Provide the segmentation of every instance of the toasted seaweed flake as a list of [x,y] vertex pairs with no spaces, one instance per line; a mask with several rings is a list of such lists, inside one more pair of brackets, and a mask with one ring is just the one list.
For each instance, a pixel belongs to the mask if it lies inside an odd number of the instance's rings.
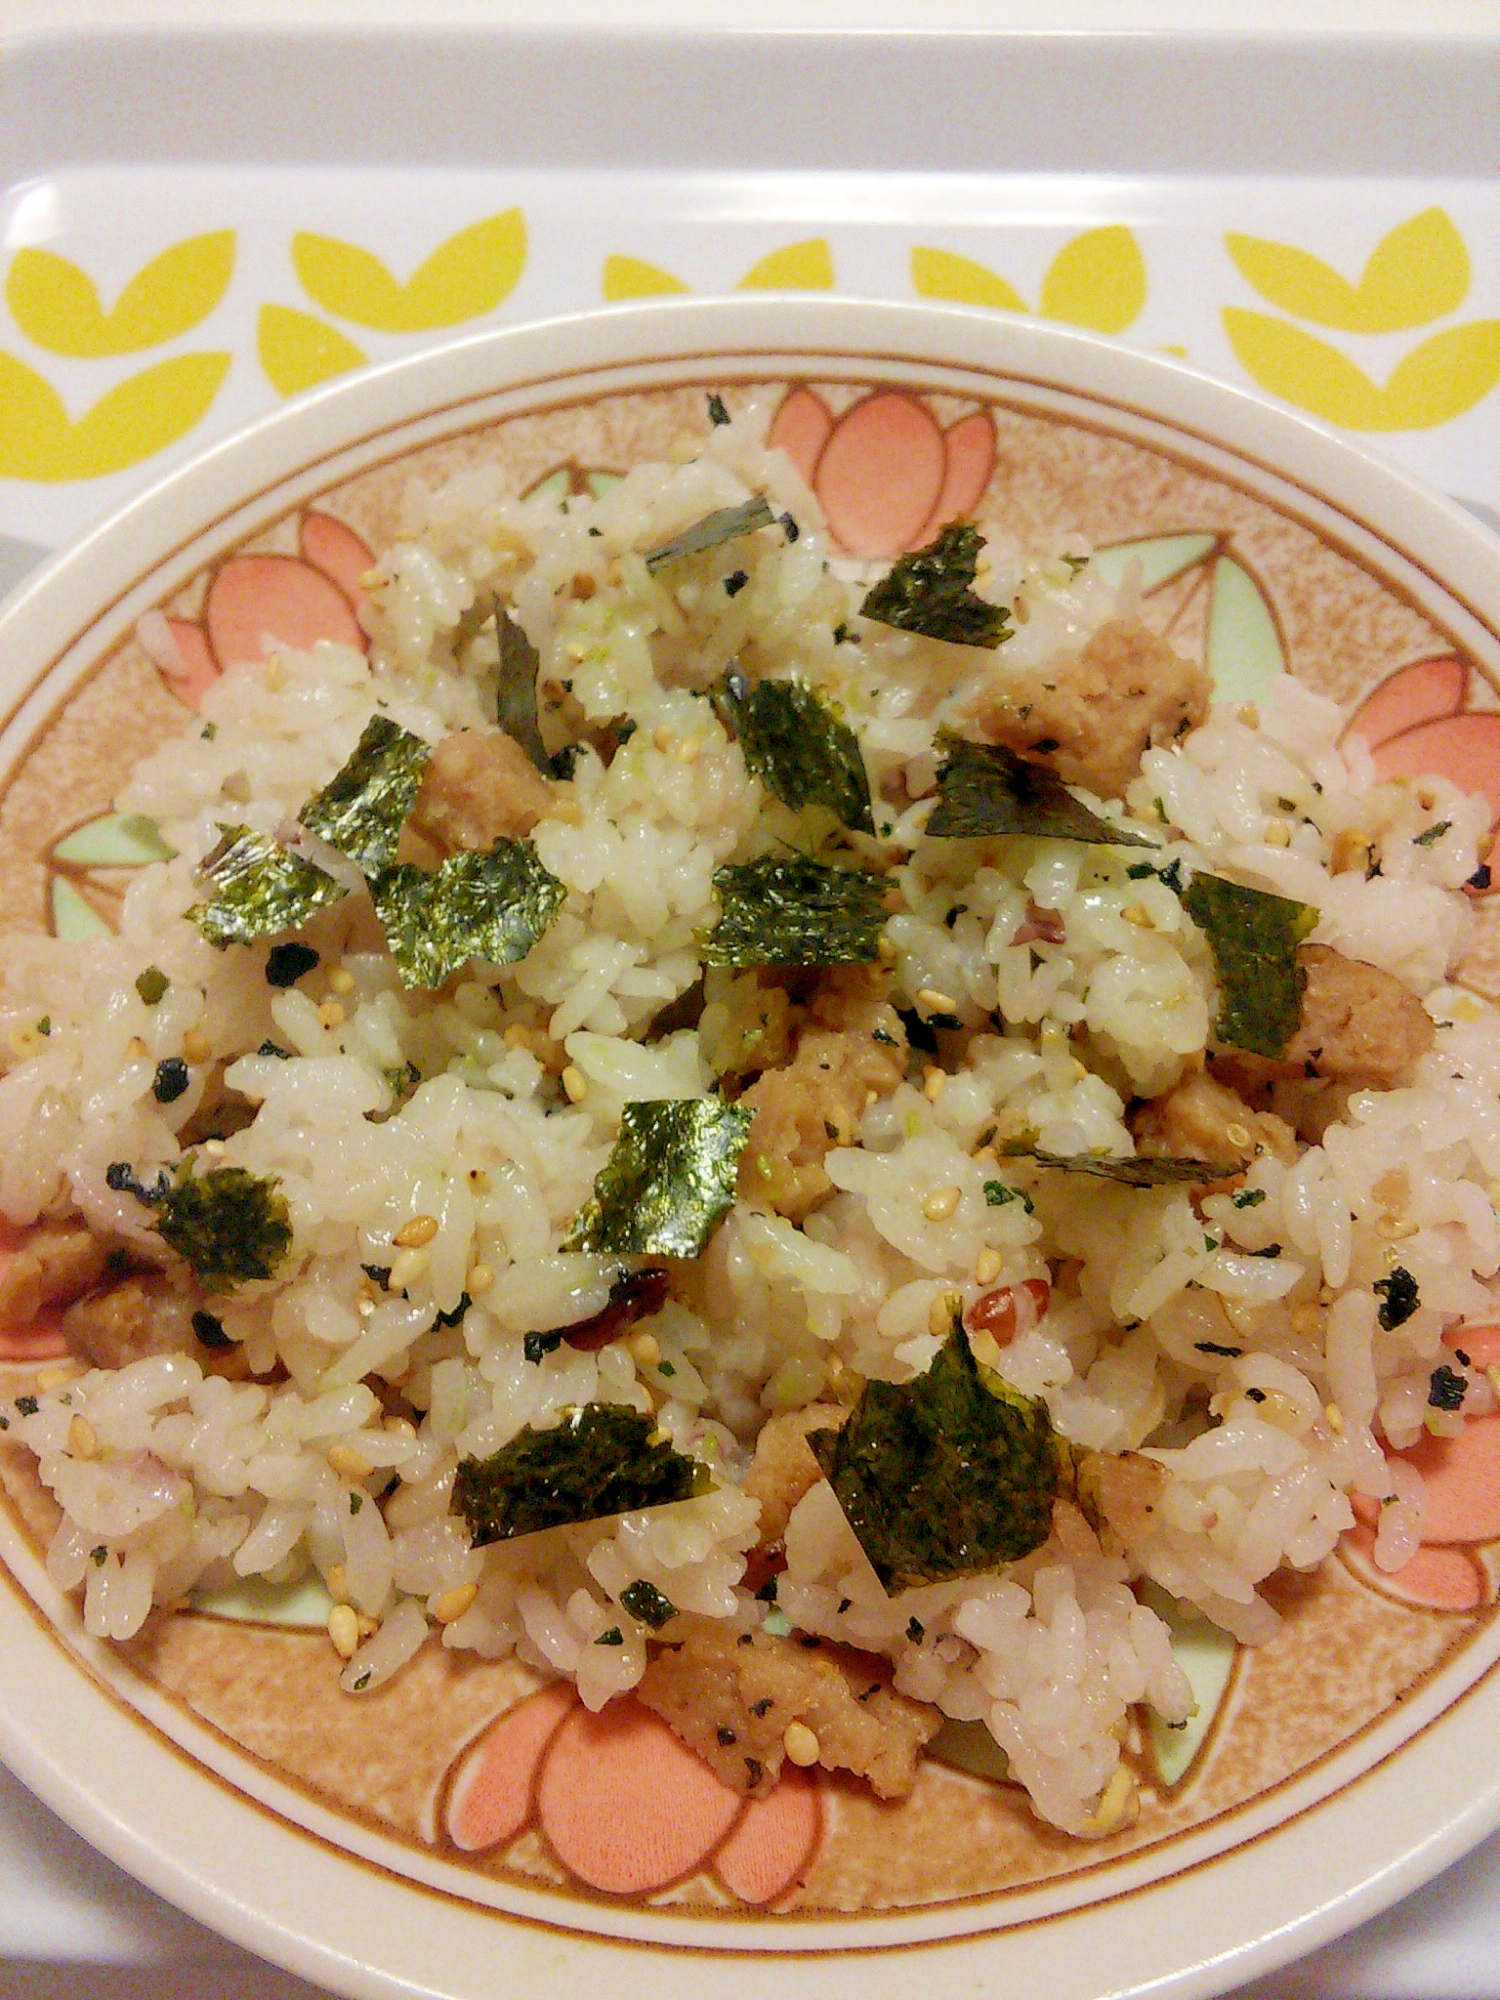
[[1439,1365],[1430,1373],[1428,1405],[1444,1412],[1453,1412],[1461,1408],[1467,1394],[1468,1382],[1466,1377],[1445,1365]]
[[620,1595],[620,1603],[632,1617],[653,1631],[659,1630],[678,1614],[676,1608],[658,1588],[644,1578],[627,1585]]
[[214,1291],[228,1291],[240,1283],[271,1278],[290,1251],[293,1235],[288,1207],[275,1179],[259,1177],[240,1167],[217,1167],[195,1177],[189,1160],[182,1162],[162,1199],[157,1229],[164,1241],[190,1265],[198,1277]]
[[1113,846],[1154,848],[1154,843],[1133,830],[1114,824],[1082,805],[1049,767],[1024,759],[1005,746],[974,743],[947,730],[939,732],[938,745],[946,757],[937,774],[940,802],[924,827],[930,837],[959,838],[1017,834]]
[[1046,1408],[976,1363],[957,1310],[948,1337],[924,1375],[909,1383],[867,1382],[850,1418],[840,1430],[810,1432],[808,1441],[846,1517],[887,1592],[982,1572],[1019,1559],[1047,1541],[1060,1477],[1060,1452]]
[[709,392],[707,399],[707,407],[710,423],[716,427],[728,425],[731,421],[731,416],[721,396],[716,392]]
[[1386,1331],[1392,1331],[1406,1322],[1418,1309],[1420,1302],[1418,1286],[1412,1274],[1404,1267],[1396,1266],[1386,1278],[1375,1281],[1372,1290],[1384,1297],[1377,1316],[1380,1327]]
[[530,842],[500,840],[487,853],[462,852],[445,859],[435,872],[402,864],[384,870],[371,884],[372,896],[403,985],[420,988],[437,988],[472,959],[503,965],[522,959],[554,920],[566,897],[565,887],[542,866]]
[[646,568],[652,573],[677,560],[712,550],[732,540],[773,524],[775,517],[764,496],[757,495],[743,504],[714,511],[645,555]]
[[496,599],[494,608],[499,654],[496,706],[496,718],[500,728],[512,737],[545,777],[557,775],[539,728],[537,684],[541,658],[522,627]]
[[1219,1012],[1213,1027],[1217,1042],[1279,1059],[1299,1025],[1307,974],[1296,958],[1297,947],[1319,921],[1316,908],[1199,872],[1181,893],[1182,904],[1210,944],[1220,991]]
[[394,859],[402,827],[416,798],[432,750],[429,745],[382,713],[371,716],[352,754],[335,777],[302,808],[300,823],[354,861],[365,874],[373,873]]
[[872,962],[878,957],[879,937],[888,917],[884,878],[863,870],[834,868],[797,856],[785,859],[768,856],[752,863],[718,869],[712,883],[723,915],[704,943],[703,957],[706,964],[737,967],[768,965],[798,966]]
[[137,977],[134,983],[137,992],[143,1003],[150,1008],[156,1006],[164,996],[170,984],[168,977],[156,966],[152,965],[145,968]]
[[659,1438],[653,1419],[623,1405],[591,1404],[566,1409],[556,1429],[538,1430],[528,1426],[488,1459],[462,1459],[453,1485],[453,1507],[469,1527],[471,1547],[480,1547],[558,1526],[596,1520],[689,1498],[710,1488],[706,1469]]
[[1133,1187],[1148,1187],[1179,1184],[1211,1185],[1244,1172],[1247,1161],[1213,1162],[1194,1158],[1150,1156],[1116,1158],[1087,1155],[1056,1155],[1034,1147],[1016,1144],[1005,1147],[1006,1154],[1032,1158],[1041,1165],[1102,1178]]
[[762,680],[750,691],[741,675],[731,668],[713,694],[718,713],[737,731],[747,767],[772,795],[796,811],[808,805],[824,806],[849,829],[874,835],[869,783],[856,733],[812,690],[798,679]]
[[246,826],[220,826],[221,839],[200,868],[215,892],[208,902],[191,907],[187,913],[211,943],[222,948],[232,943],[246,943],[302,926],[319,910],[348,893],[332,876],[271,838]]
[[626,1103],[612,1154],[596,1178],[593,1196],[579,1212],[561,1247],[606,1255],[697,1256],[734,1200],[738,1166],[752,1122],[752,1112],[709,1098]]
[[973,526],[954,524],[944,529],[928,546],[899,558],[887,576],[869,591],[861,606],[862,614],[872,620],[936,639],[994,650],[1010,637],[1008,608],[990,603],[972,590],[983,539]]

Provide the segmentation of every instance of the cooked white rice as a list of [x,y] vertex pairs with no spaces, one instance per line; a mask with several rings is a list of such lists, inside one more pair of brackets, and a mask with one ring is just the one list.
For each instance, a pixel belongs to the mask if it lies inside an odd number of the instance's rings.
[[[1130,850],[1021,838],[978,844],[922,836],[938,724],[958,715],[992,661],[859,619],[865,575],[831,560],[819,511],[749,404],[686,465],[643,465],[600,499],[514,501],[483,472],[408,495],[408,535],[384,556],[370,660],[327,644],[231,671],[208,691],[199,720],[133,772],[117,804],[158,820],[177,855],[134,876],[117,938],[8,940],[0,1031],[33,1048],[0,1079],[0,1209],[16,1224],[72,1210],[146,1262],[169,1262],[146,1206],[105,1183],[110,1162],[173,1163],[211,1065],[170,1105],[152,1095],[156,1065],[197,1033],[256,1116],[206,1151],[281,1184],[296,1235],[287,1274],[212,1303],[258,1380],[222,1380],[180,1353],[74,1376],[10,1419],[64,1512],[48,1561],[95,1634],[124,1639],[193,1589],[318,1572],[365,1623],[342,1686],[376,1688],[427,1639],[569,1676],[593,1708],[640,1680],[651,1635],[619,1601],[642,1578],[678,1607],[748,1628],[768,1614],[744,1583],[759,1508],[738,1486],[766,1416],[924,1371],[940,1344],[942,1299],[1046,1280],[1050,1307],[989,1360],[1080,1448],[1145,1451],[1169,1476],[1148,1534],[887,1598],[823,1482],[792,1515],[777,1611],[799,1627],[888,1655],[899,1690],[990,1729],[1046,1819],[1088,1832],[1136,1702],[1181,1721],[1192,1705],[1163,1623],[1132,1591],[1145,1578],[1253,1644],[1278,1622],[1256,1586],[1282,1566],[1314,1567],[1353,1523],[1349,1494],[1385,1501],[1375,1559],[1397,1569],[1421,1534],[1421,1478],[1383,1452],[1496,1407],[1491,1383],[1441,1344],[1445,1329],[1492,1312],[1486,1280],[1500,1264],[1500,1041],[1492,1008],[1444,983],[1462,948],[1485,808],[1440,781],[1380,783],[1332,704],[1286,680],[1256,709],[1229,707],[1145,764],[1127,794],[1128,822],[1166,842],[1161,855],[1317,906],[1316,939],[1395,974],[1437,1022],[1436,1045],[1399,1089],[1363,1092],[1292,1167],[1262,1153],[1247,1175],[1256,1204],[1180,1186],[1141,1190],[1006,1161],[1029,1203],[989,1204],[997,1129],[1059,1154],[1129,1155],[1128,1099],[1164,1092],[1199,1063],[1217,1003],[1209,948],[1166,883],[1129,876]],[[859,731],[884,838],[852,844],[892,871],[892,998],[946,995],[961,1021],[931,1073],[870,1104],[856,1140],[828,1155],[836,1195],[800,1226],[739,1201],[676,1298],[605,1348],[524,1359],[524,1336],[572,1325],[604,1307],[620,1261],[557,1247],[607,1157],[626,1101],[702,1097],[715,1087],[741,976],[711,971],[698,1026],[638,1040],[699,978],[716,868],[790,843],[825,850],[832,822],[772,801],[701,694],[736,656],[823,689]],[[196,869],[226,819],[278,834],[342,764],[377,706],[425,740],[492,725],[493,640],[455,640],[465,610],[501,589],[584,724],[636,723],[609,765],[588,749],[532,837],[568,902],[526,959],[422,994],[402,989],[366,901],[351,896],[306,927],[321,967],[287,991],[266,984],[262,949],[213,950],[183,913],[203,895]],[[589,1401],[632,1405],[719,1482],[701,1499],[475,1550],[450,1503],[456,1466]],[[1003,656],[1007,673],[1034,673],[1134,606],[1134,591],[988,524],[987,595],[1031,607]],[[761,492],[796,516],[797,539],[766,531],[652,577],[640,554],[705,513]],[[1371,1287],[1393,1267],[1396,1242],[1421,1306],[1386,1332]],[[1466,1380],[1462,1413],[1432,1409],[1428,1383],[1440,1359]],[[1066,943],[1014,942],[1032,904],[1059,915]],[[1384,873],[1333,865],[1352,837],[1378,842]],[[420,1251],[392,1252],[392,1237],[415,1215],[439,1224]],[[566,1049],[574,1093],[532,1052],[547,1038]],[[152,965],[171,982],[156,1006],[134,984]],[[400,1258],[388,1295],[364,1271]],[[923,1208],[933,1189],[958,1195],[935,1220]]]

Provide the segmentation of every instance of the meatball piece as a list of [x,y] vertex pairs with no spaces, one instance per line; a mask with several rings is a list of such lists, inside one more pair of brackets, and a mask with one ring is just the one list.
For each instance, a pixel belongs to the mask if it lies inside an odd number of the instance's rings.
[[806,1440],[809,1432],[839,1428],[849,1413],[840,1405],[815,1403],[798,1410],[768,1419],[757,1438],[753,1460],[743,1483],[743,1491],[760,1503],[760,1546],[765,1548],[781,1541],[791,1512],[824,1474]]
[[463,850],[487,852],[499,839],[523,839],[549,807],[552,787],[513,738],[503,732],[485,733],[467,731],[448,736],[437,745],[428,764],[406,829],[444,857]]
[[1268,1152],[1290,1166],[1297,1156],[1293,1130],[1274,1113],[1253,1110],[1234,1090],[1205,1071],[1188,1076],[1167,1092],[1141,1106],[1130,1120],[1140,1155],[1205,1160],[1217,1162],[1247,1161],[1253,1153]]
[[31,1324],[46,1306],[69,1304],[100,1282],[108,1266],[111,1249],[82,1222],[76,1220],[40,1223],[22,1246],[11,1254],[0,1273],[0,1324],[16,1330]]
[[1139,622],[1120,619],[1102,625],[1077,654],[1021,675],[997,660],[994,675],[974,705],[974,718],[987,738],[1050,765],[1065,782],[1084,786],[1102,797],[1120,797],[1139,770],[1145,749],[1171,742],[1207,715],[1212,685],[1203,667],[1178,655],[1163,639]]
[[1296,957],[1307,973],[1300,1026],[1286,1048],[1286,1061],[1326,1079],[1384,1089],[1393,1087],[1435,1042],[1434,1024],[1419,999],[1392,974],[1378,967],[1348,958],[1330,947],[1313,943],[1301,946]]

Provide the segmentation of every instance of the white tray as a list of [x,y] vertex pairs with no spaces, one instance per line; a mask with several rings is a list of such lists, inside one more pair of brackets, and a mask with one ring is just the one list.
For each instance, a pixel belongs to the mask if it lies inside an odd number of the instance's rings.
[[[1500,36],[1301,36],[1263,30],[1281,9],[1262,3],[1256,36],[1189,34],[1183,5],[1157,7],[1155,35],[966,33],[981,8],[934,0],[942,33],[905,31],[893,0],[794,34],[783,11],[755,34],[685,28],[671,0],[637,8],[630,30],[586,0],[523,27],[413,26],[393,4],[373,8],[378,24],[302,31],[271,20],[206,33],[162,0],[151,30],[82,29],[82,6],[33,5],[62,24],[0,50],[0,224],[7,289],[0,332],[0,592],[31,562],[316,372],[317,357],[378,360],[480,325],[588,307],[655,282],[710,293],[757,281],[903,299],[933,283],[1074,318],[1245,381],[1248,362],[1320,413],[1340,412],[1413,470],[1500,521]],[[238,1954],[126,1881],[0,1773],[0,1990],[21,2000],[154,2000],[171,1993],[287,2000],[311,1990]],[[1500,1838],[1383,1920],[1253,1991],[1263,1999],[1319,1994],[1321,2000],[1500,2000]],[[525,251],[501,296],[494,249],[424,290],[400,287],[454,233],[519,208]],[[1228,246],[1230,233],[1312,253],[1350,281],[1394,228],[1437,209],[1388,288],[1340,289],[1303,260]],[[171,245],[199,237],[180,291],[160,280],[131,323],[105,316],[134,275]],[[1391,3],[1375,17],[1479,21],[1463,0],[1425,9]],[[347,255],[298,242],[299,233],[374,252],[394,275],[384,283]],[[63,266],[23,251],[57,253],[98,286],[103,310],[91,317]]]

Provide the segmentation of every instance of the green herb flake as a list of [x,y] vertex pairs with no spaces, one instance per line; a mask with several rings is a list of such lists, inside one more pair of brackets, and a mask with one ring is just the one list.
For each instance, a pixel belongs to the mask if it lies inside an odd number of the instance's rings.
[[1021,1190],[998,1181],[989,1181],[984,1184],[984,1192],[987,1204],[995,1207],[1004,1206],[1016,1201],[1020,1201],[1028,1214],[1034,1213],[1034,1204],[1028,1194]]
[[594,1195],[581,1209],[561,1247],[605,1255],[697,1256],[734,1201],[738,1166],[754,1115],[749,1110],[728,1106],[716,1098],[626,1103],[612,1154],[595,1180]]
[[1428,1403],[1430,1407],[1447,1412],[1454,1412],[1461,1408],[1467,1394],[1468,1382],[1466,1377],[1445,1365],[1439,1365],[1430,1374]]
[[1232,1195],[1232,1206],[1237,1209],[1247,1209],[1261,1205],[1266,1199],[1266,1191],[1262,1189],[1243,1189]]
[[621,1627],[613,1626],[601,1633],[594,1643],[601,1646],[623,1646],[624,1639]]
[[964,838],[1017,834],[1103,845],[1152,848],[1155,844],[1136,832],[1106,820],[1080,803],[1050,768],[1023,758],[1005,746],[974,743],[947,730],[939,732],[938,745],[946,757],[937,774],[939,804],[924,826],[929,837]]
[[658,1631],[677,1615],[677,1609],[657,1587],[646,1580],[640,1579],[629,1584],[620,1594],[620,1604],[633,1618],[653,1631]]
[[106,1544],[100,1544],[93,1547],[89,1552],[90,1559],[96,1567],[102,1568],[108,1560],[108,1549]]
[[556,1429],[537,1430],[528,1425],[490,1458],[461,1460],[453,1487],[453,1507],[467,1525],[473,1548],[564,1525],[596,1520],[683,1500],[709,1489],[707,1470],[660,1439],[653,1419],[623,1405],[591,1404],[566,1409]]
[[153,964],[144,969],[137,977],[134,983],[136,991],[144,1004],[149,1007],[157,1006],[168,990],[170,982],[166,974]]
[[1210,1185],[1244,1172],[1245,1161],[1213,1162],[1194,1158],[1146,1156],[1117,1158],[1088,1155],[1058,1155],[1028,1146],[1006,1147],[1007,1152],[1035,1159],[1040,1165],[1111,1180],[1119,1184],[1140,1188],[1170,1185]]
[[223,948],[232,943],[247,943],[304,925],[315,912],[346,895],[344,887],[321,869],[264,834],[245,826],[220,826],[221,840],[205,859],[200,870],[215,890],[208,902],[191,907],[186,913],[213,945]]
[[394,859],[403,824],[411,811],[432,753],[429,745],[379,712],[369,719],[356,747],[337,775],[302,808],[300,823],[354,861],[365,874],[373,874]]
[[555,919],[566,897],[566,889],[539,861],[531,842],[500,840],[486,853],[464,851],[445,859],[435,872],[403,864],[384,870],[371,884],[371,895],[404,986],[436,989],[473,958],[500,965],[522,960]]
[[1319,921],[1316,908],[1199,872],[1180,894],[1184,908],[1206,937],[1213,957],[1221,996],[1213,1033],[1218,1042],[1275,1059],[1281,1056],[1299,1024],[1307,975],[1296,956],[1297,947]]
[[826,807],[846,828],[874,835],[869,783],[857,736],[849,725],[837,717],[814,691],[797,679],[762,680],[751,690],[740,674],[731,668],[714,692],[715,708],[738,735],[748,770],[778,799],[796,811],[810,805]]
[[887,1592],[983,1572],[1020,1559],[1047,1540],[1060,1476],[1060,1452],[1045,1405],[1021,1394],[975,1362],[960,1316],[955,1311],[949,1336],[924,1375],[907,1384],[868,1381],[847,1423],[838,1431],[813,1431],[807,1439],[853,1530]]
[[288,1207],[275,1179],[261,1178],[240,1167],[217,1167],[195,1176],[185,1161],[162,1196],[157,1231],[211,1290],[226,1291],[243,1282],[270,1279],[290,1253],[293,1234]]
[[1406,1322],[1417,1310],[1420,1303],[1418,1287],[1413,1275],[1404,1267],[1396,1266],[1386,1278],[1375,1281],[1371,1289],[1384,1298],[1378,1312],[1378,1323],[1383,1330],[1391,1332]]
[[884,878],[863,870],[833,868],[799,856],[784,859],[768,856],[745,865],[720,868],[712,882],[722,912],[720,921],[704,942],[703,957],[706,964],[741,968],[768,965],[800,966],[874,962],[878,956],[880,936],[888,919]]
[[773,524],[775,517],[763,494],[740,505],[717,510],[699,520],[645,555],[646,568],[653,574],[665,566],[683,558],[712,550],[740,537]]
[[1452,825],[1451,820],[1445,820],[1434,823],[1419,835],[1414,837],[1414,844],[1424,848],[1432,846],[1448,832]]
[[496,599],[494,613],[498,638],[498,672],[496,698],[496,718],[500,728],[512,737],[545,777],[557,775],[539,729],[537,690],[540,656],[522,627]]
[[1010,637],[1008,608],[987,602],[972,590],[983,539],[973,526],[955,524],[944,529],[930,545],[899,558],[887,576],[869,591],[861,606],[863,615],[878,622],[939,640],[994,649]]

